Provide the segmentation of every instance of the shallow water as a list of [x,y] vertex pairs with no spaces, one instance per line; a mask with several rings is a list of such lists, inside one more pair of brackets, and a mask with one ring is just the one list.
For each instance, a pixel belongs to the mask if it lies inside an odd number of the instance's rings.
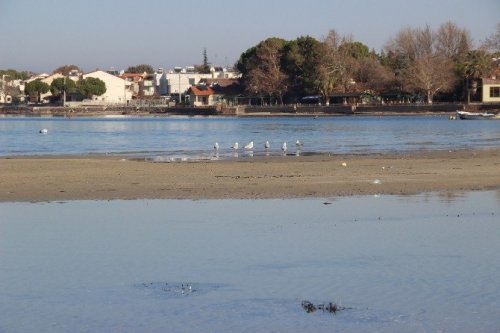
[[[213,148],[214,141],[221,145],[217,158],[251,157],[265,154],[264,143],[268,139],[271,144],[270,155],[280,155],[282,143],[287,141],[290,155],[296,153],[295,141],[299,138],[304,144],[298,154],[325,153],[375,153],[425,150],[475,148],[473,149],[500,148],[500,121],[449,121],[446,116],[390,117],[373,117],[282,117],[259,118],[217,117],[95,118],[74,118],[70,120],[62,118],[0,117],[0,156],[18,155],[118,153],[151,157],[161,161],[188,159],[214,159]],[[255,149],[244,152],[242,147],[250,141],[255,141]],[[239,142],[241,148],[237,154],[230,149],[234,142]],[[41,128],[48,129],[48,134],[39,134]]]
[[[0,332],[358,332],[497,332],[500,325],[500,260],[500,192],[475,192],[457,195],[373,196],[332,199],[272,200],[216,200],[188,201],[166,200],[116,201],[77,201],[57,203],[0,203]],[[320,311],[308,314],[300,306],[304,299],[316,304],[336,302],[347,308],[334,315]]]

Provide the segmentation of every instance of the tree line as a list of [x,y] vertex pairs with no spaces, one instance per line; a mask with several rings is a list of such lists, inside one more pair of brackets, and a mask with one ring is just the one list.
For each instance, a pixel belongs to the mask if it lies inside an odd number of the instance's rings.
[[444,100],[469,100],[480,77],[490,74],[494,66],[498,66],[498,57],[500,53],[500,23],[497,33],[489,37],[480,49],[473,49],[470,33],[452,22],[445,22],[434,31],[428,26],[421,28],[408,27],[400,30],[394,37],[390,38],[382,51],[378,54],[359,41],[354,41],[351,36],[341,36],[333,29],[320,41],[308,35],[289,41],[279,38],[269,38],[250,48],[242,54],[236,64],[237,68],[242,74],[242,83],[247,94],[278,103],[297,103],[303,96],[320,95],[326,104],[334,94],[357,93],[365,92],[377,96],[390,92],[407,93],[431,104],[438,96]]
[[[342,36],[332,29],[321,41],[309,36],[302,36],[292,40],[269,38],[243,52],[235,65],[242,75],[241,82],[247,96],[276,103],[296,103],[306,96],[321,96],[323,103],[328,103],[331,97],[340,94],[367,94],[380,100],[381,96],[402,95],[409,96],[413,99],[431,103],[436,100],[443,101],[469,101],[478,93],[478,79],[489,75],[500,66],[500,23],[495,33],[485,39],[479,48],[474,49],[469,31],[451,22],[446,22],[433,31],[429,26],[403,28],[394,36],[389,39],[379,54],[348,35]],[[73,85],[70,80],[56,79],[50,87],[36,80],[26,84],[26,92],[30,94],[51,92],[57,99],[63,93],[79,93],[85,97],[105,93],[102,83],[82,79]],[[146,64],[127,67],[127,73],[154,73],[153,67]],[[77,65],[63,65],[52,71],[67,76],[73,71],[82,72]],[[26,79],[33,73],[7,70],[0,72],[13,79]],[[210,73],[206,47],[203,51],[203,63],[194,67],[199,73]]]
[[85,98],[92,98],[92,96],[100,96],[106,92],[106,87],[105,82],[97,78],[88,77],[84,79],[80,79],[76,82],[69,78],[61,77],[53,80],[50,85],[38,79],[27,83],[25,86],[25,93],[29,96],[36,96],[38,101],[40,101],[40,95],[50,91],[54,100],[61,100],[65,94],[77,94]]

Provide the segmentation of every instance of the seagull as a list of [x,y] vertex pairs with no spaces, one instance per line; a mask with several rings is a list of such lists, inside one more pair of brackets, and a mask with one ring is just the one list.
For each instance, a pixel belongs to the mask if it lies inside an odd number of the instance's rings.
[[296,144],[297,147],[299,147],[303,146],[303,144],[300,140],[296,140],[295,144]]
[[231,148],[235,150],[236,150],[240,147],[239,146],[238,142],[235,142]]
[[269,141],[266,141],[264,145],[264,146],[266,150],[270,148],[270,144]]
[[285,141],[282,145],[282,148],[281,148],[283,152],[286,152],[287,150],[287,144]]
[[214,144],[214,148],[213,146],[214,150],[218,150],[219,149],[219,145],[218,142],[215,142]]
[[253,149],[254,145],[254,142],[252,141],[243,147],[245,148],[243,149],[249,149],[249,150]]
[[38,132],[42,134],[47,134],[48,132],[49,131],[45,128],[43,129],[42,129]]

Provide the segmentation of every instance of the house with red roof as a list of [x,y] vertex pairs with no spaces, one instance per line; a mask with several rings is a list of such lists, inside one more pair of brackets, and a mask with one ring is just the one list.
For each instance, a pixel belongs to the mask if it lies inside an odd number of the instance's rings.
[[190,104],[192,106],[212,106],[216,104],[222,96],[215,91],[212,87],[205,85],[194,85],[189,88]]
[[200,84],[191,86],[189,90],[190,102],[190,106],[212,106],[219,104],[233,105],[237,104],[238,97],[242,97],[242,88],[238,79],[218,78],[220,79],[205,79],[201,80]]

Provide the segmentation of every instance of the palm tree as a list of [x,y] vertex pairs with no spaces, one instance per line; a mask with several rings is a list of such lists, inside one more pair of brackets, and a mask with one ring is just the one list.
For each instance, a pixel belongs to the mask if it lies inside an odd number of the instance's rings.
[[490,72],[491,68],[491,59],[490,55],[486,52],[482,50],[473,50],[466,53],[463,59],[459,62],[458,66],[460,75],[465,79],[465,86],[467,98],[467,104],[470,104],[471,86],[473,86],[474,94],[477,87],[477,80],[486,75]]

